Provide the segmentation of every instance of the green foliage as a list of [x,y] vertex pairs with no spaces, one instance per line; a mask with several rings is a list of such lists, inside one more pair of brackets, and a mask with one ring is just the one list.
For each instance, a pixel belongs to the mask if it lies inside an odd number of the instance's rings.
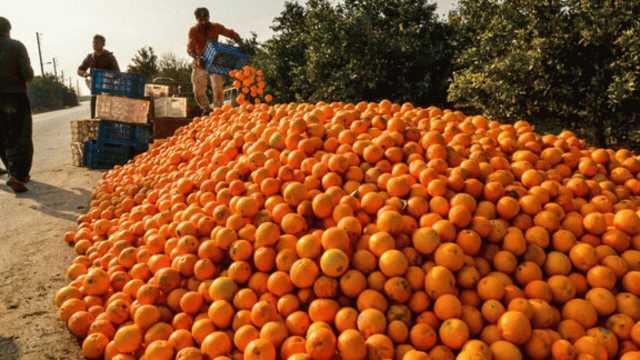
[[453,44],[458,54],[448,99],[459,108],[483,113],[499,119],[512,121],[524,118],[543,126],[543,130],[558,130],[563,127],[575,130],[598,145],[607,146],[627,145],[637,147],[640,143],[631,137],[634,118],[638,116],[640,68],[640,28],[638,21],[640,3],[632,1],[612,1],[602,2],[567,0],[536,1],[460,0],[458,10],[450,14],[450,22],[456,33]]
[[285,2],[285,8],[272,26],[275,35],[259,48],[254,59],[254,64],[264,70],[269,92],[279,101],[300,101],[337,100],[350,101],[391,99],[422,104],[441,103],[446,100],[447,77],[452,52],[448,42],[450,31],[448,26],[437,18],[434,5],[425,0],[346,0],[338,3],[327,0],[309,0],[304,6],[294,2]]
[[183,58],[178,58],[174,53],[168,53],[161,56],[158,66],[158,71],[154,74],[153,78],[161,78],[165,79],[170,83],[176,84],[179,88],[179,94],[192,94],[191,85],[191,74],[192,68],[190,62]]
[[279,16],[274,19],[272,27],[274,34],[272,38],[264,43],[253,58],[253,62],[256,67],[263,69],[268,92],[272,94],[278,102],[289,102],[304,98],[304,94],[295,92],[301,92],[293,88],[294,79],[300,78],[304,76],[306,44],[303,39],[305,28],[304,21],[305,11],[304,7],[295,2],[286,1],[284,9]]
[[158,58],[154,51],[152,47],[144,47],[138,50],[136,54],[132,59],[127,71],[130,73],[140,74],[144,76],[146,81],[150,82],[154,75],[158,73],[159,70],[158,65]]
[[28,90],[28,94],[33,112],[41,112],[61,109],[78,105],[78,99],[75,91],[56,78],[52,75],[47,75],[44,77],[37,76],[29,83]]

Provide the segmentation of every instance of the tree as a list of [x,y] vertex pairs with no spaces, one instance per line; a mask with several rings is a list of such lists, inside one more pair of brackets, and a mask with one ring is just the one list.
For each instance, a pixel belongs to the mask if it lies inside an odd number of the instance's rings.
[[147,82],[151,81],[154,75],[158,73],[158,58],[155,54],[153,48],[149,46],[150,47],[144,47],[138,50],[136,54],[132,59],[128,67],[128,73],[142,74]]
[[575,0],[553,0],[544,2],[533,0],[506,1],[492,0],[460,0],[458,9],[449,18],[456,32],[454,44],[458,53],[452,82],[449,88],[449,98],[457,107],[486,114],[499,119],[513,121],[523,118],[530,120],[546,129],[556,131],[563,127],[575,130],[599,146],[638,145],[639,141],[630,139],[629,126],[637,116],[640,96],[638,92],[640,52],[638,16],[640,12],[640,3],[632,1],[595,2]]
[[179,58],[173,53],[166,53],[161,57],[159,62],[157,76],[172,79],[178,85],[184,87],[188,85],[190,88],[191,78],[191,72],[192,68],[190,62],[183,58]]
[[298,101],[339,100],[350,101],[392,99],[399,101],[412,101],[419,104],[443,103],[446,99],[447,77],[450,66],[451,52],[448,42],[450,35],[449,27],[437,18],[435,5],[426,0],[346,0],[338,3],[327,0],[308,0],[304,6],[297,3],[287,2],[284,9],[273,25],[274,36],[264,44],[256,56],[256,62],[265,72],[265,76],[269,89],[279,101]]
[[293,89],[294,78],[304,75],[306,45],[303,40],[305,29],[304,19],[305,13],[305,8],[296,2],[286,1],[284,9],[279,16],[275,18],[271,28],[274,32],[274,36],[263,44],[256,52],[253,59],[254,65],[264,71],[267,88],[267,92],[271,93],[278,102],[289,102],[297,100],[307,94],[300,89]]
[[49,74],[49,75],[35,77],[28,87],[28,95],[34,112],[40,112],[61,109],[78,105],[78,100],[77,95],[74,90],[66,85],[54,76]]

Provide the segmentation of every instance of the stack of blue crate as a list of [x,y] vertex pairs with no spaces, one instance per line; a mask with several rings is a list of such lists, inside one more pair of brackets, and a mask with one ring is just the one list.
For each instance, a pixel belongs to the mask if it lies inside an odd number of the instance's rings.
[[[123,165],[136,155],[147,150],[152,137],[151,128],[148,124],[137,124],[120,122],[115,119],[100,119],[96,140],[91,140],[84,143],[84,165],[91,169],[110,169],[117,165]],[[144,99],[145,78],[141,75],[101,70],[93,70],[91,89],[93,95],[106,94],[136,99]]]
[[152,138],[151,127],[145,124],[144,125],[123,123],[112,121],[102,120],[99,125],[97,139],[85,142],[84,155],[84,162],[86,167],[93,169],[109,169],[117,165],[122,165],[129,161],[132,157],[147,150],[150,142]]

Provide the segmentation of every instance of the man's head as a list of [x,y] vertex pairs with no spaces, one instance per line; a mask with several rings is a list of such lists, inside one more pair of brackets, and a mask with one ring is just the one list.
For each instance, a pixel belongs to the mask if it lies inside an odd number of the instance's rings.
[[207,8],[201,7],[202,8],[197,8],[194,13],[196,19],[198,23],[198,25],[203,26],[207,25],[209,23],[210,15],[209,11]]
[[93,48],[95,52],[99,52],[103,51],[106,41],[105,37],[101,35],[97,34],[93,37]]
[[9,20],[3,17],[0,17],[0,37],[9,37],[11,28],[11,24],[10,24]]

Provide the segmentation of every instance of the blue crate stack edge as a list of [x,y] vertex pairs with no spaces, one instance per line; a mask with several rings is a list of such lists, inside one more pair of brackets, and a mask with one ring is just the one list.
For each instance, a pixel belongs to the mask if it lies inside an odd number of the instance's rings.
[[[133,124],[114,121],[107,119],[101,119],[99,125],[97,139],[84,142],[84,157],[83,162],[85,166],[91,169],[109,169],[117,165],[124,165],[135,155],[147,150],[152,137],[150,124]],[[101,70],[92,70],[91,91],[93,95],[106,94],[136,99],[144,99],[145,80],[143,75]]]

